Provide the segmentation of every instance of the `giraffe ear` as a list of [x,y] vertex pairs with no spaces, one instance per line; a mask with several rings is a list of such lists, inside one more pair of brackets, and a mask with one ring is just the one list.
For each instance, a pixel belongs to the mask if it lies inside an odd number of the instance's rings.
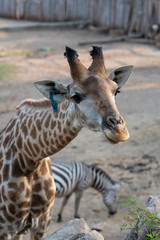
[[117,68],[113,70],[109,73],[108,78],[112,80],[113,81],[114,81],[118,84],[119,88],[122,88],[126,83],[130,76],[133,71],[133,65],[127,65],[129,66],[125,66]]
[[35,87],[46,97],[49,99],[50,99],[50,95],[52,92],[53,98],[56,102],[59,102],[66,98],[67,98],[68,94],[68,86],[63,84],[61,84],[55,81],[47,80],[43,80],[45,81],[39,81],[34,83]]

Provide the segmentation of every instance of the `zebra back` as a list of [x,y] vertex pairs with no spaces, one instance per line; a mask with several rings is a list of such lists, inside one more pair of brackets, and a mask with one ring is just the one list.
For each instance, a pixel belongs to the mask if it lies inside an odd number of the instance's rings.
[[74,191],[79,190],[79,185],[81,181],[84,177],[86,170],[86,169],[85,165],[80,162],[63,162],[55,161],[51,166],[56,186],[56,197],[62,197],[66,196]]

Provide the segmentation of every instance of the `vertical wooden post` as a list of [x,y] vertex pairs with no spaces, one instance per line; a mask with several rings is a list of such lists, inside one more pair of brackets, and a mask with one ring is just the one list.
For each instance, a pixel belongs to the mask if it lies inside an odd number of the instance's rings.
[[123,20],[123,27],[126,32],[128,32],[129,28],[129,23],[131,19],[131,9],[132,5],[131,0],[124,0],[123,4],[124,4]]
[[116,4],[116,0],[112,0],[111,5],[111,23],[110,27],[113,28],[115,27],[115,14]]
[[132,19],[131,20],[129,29],[128,34],[131,34],[134,29],[136,22],[139,17],[140,11],[142,11],[141,6],[142,8],[142,0],[135,0],[134,5],[134,9],[132,15]]
[[2,16],[3,18],[4,14],[4,0],[0,0],[0,16]]

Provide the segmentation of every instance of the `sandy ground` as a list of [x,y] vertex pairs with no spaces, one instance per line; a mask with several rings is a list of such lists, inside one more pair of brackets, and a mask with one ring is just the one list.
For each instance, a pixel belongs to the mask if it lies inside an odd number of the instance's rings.
[[[115,181],[120,182],[122,186],[117,192],[117,205],[118,211],[116,215],[109,217],[107,210],[103,204],[101,195],[91,189],[85,190],[80,206],[80,214],[87,222],[90,227],[97,223],[105,224],[102,233],[106,240],[118,240],[123,239],[125,232],[120,233],[120,224],[124,223],[127,212],[122,208],[122,204],[132,198],[136,198],[140,205],[144,206],[147,199],[150,195],[159,195],[160,179],[160,90],[160,52],[153,46],[147,46],[135,44],[121,43],[116,43],[112,44],[103,44],[105,63],[108,71],[118,66],[133,64],[135,67],[134,72],[126,86],[122,92],[117,98],[117,105],[122,115],[125,119],[130,133],[130,138],[127,142],[117,145],[110,145],[100,133],[95,133],[85,129],[81,131],[77,138],[63,150],[52,157],[57,160],[62,160],[71,161],[75,160],[82,161],[88,164],[98,162]],[[68,64],[63,55],[65,44],[77,50],[81,61],[87,66],[91,64],[91,59],[88,53],[90,46],[80,47],[78,43],[86,41],[99,40],[103,40],[107,37],[105,33],[92,32],[87,30],[69,29],[52,29],[54,30],[32,31],[0,32],[0,62],[13,65],[11,70],[7,70],[10,74],[4,75],[0,80],[0,131],[5,126],[16,110],[16,106],[25,98],[41,98],[42,96],[34,87],[33,82],[37,80],[52,79],[67,83],[71,82]],[[64,211],[63,221],[60,225],[54,219],[49,227],[48,234],[57,229],[68,221],[73,218],[74,210],[74,197],[73,195]],[[61,205],[61,201],[59,200],[54,203],[53,215],[55,219]],[[48,51],[38,51],[42,48],[48,49]],[[28,240],[30,236],[26,235],[23,239]]]

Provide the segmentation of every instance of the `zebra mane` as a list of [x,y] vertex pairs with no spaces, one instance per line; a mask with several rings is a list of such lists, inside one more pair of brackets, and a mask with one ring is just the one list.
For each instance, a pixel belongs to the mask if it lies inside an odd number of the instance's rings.
[[108,182],[110,182],[111,185],[115,185],[115,183],[107,173],[100,168],[94,165],[89,165],[91,166],[87,166],[92,170],[94,178],[93,185],[94,186],[96,187],[97,183],[96,185],[97,177],[98,177],[102,179],[102,178]]

